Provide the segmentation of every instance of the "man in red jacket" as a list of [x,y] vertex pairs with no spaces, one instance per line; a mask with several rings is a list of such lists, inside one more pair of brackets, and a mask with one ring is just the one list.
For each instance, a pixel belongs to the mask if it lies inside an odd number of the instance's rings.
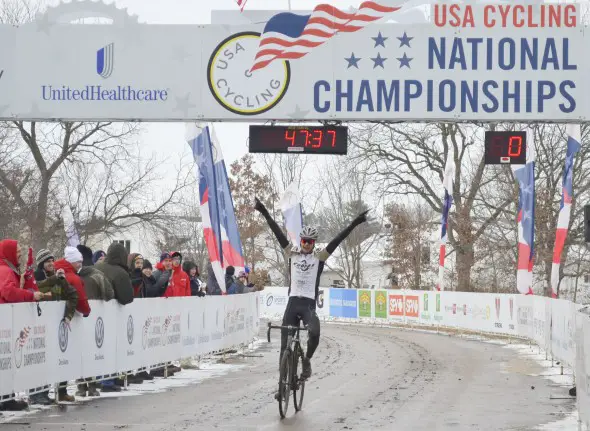
[[7,239],[0,241],[0,304],[5,303],[14,303],[40,301],[45,295],[39,292],[34,281],[29,280],[21,287],[21,277],[19,264],[22,252],[20,244],[15,240]]
[[55,262],[55,267],[56,271],[60,269],[64,270],[67,282],[77,290],[78,294],[78,303],[76,309],[79,312],[85,317],[89,315],[91,310],[88,301],[83,282],[77,273],[82,266],[83,256],[77,248],[67,246],[64,252],[65,257]]
[[190,283],[190,279],[187,273],[183,271],[181,264],[182,262],[182,256],[180,252],[171,252],[172,262],[172,274],[169,280],[168,286],[163,296],[168,297],[191,296]]

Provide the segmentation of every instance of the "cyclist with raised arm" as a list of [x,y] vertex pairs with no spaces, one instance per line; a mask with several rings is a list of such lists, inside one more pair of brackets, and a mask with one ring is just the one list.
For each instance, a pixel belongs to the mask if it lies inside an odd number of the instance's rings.
[[[282,326],[297,326],[300,318],[309,329],[309,335],[306,356],[303,360],[302,378],[307,380],[311,375],[311,366],[310,361],[319,343],[320,331],[320,323],[316,311],[316,302],[319,290],[320,277],[326,261],[345,238],[360,224],[367,221],[368,210],[356,217],[348,227],[341,232],[323,249],[315,249],[315,243],[318,237],[318,230],[314,227],[304,226],[300,235],[300,246],[293,246],[279,226],[273,219],[264,205],[256,197],[255,202],[255,209],[264,216],[289,261],[291,281],[288,293],[289,298],[282,322]],[[286,330],[281,330],[281,348],[279,358],[279,363],[286,346],[288,334]]]

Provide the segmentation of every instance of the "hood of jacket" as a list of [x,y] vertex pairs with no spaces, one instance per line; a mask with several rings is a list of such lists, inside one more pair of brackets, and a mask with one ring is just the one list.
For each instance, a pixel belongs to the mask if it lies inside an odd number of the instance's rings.
[[18,242],[15,240],[8,239],[0,241],[0,260],[4,260],[8,262],[14,266],[13,270],[18,270],[19,264],[17,257],[17,246]]
[[93,253],[91,249],[85,245],[79,244],[77,247],[78,251],[79,250],[83,257],[83,266],[92,266],[93,264]]
[[[190,276],[190,270],[194,268],[198,268],[196,264],[194,262],[190,261],[185,261],[182,265],[182,270]],[[198,276],[198,272],[197,270],[197,274]]]
[[56,271],[60,269],[63,269],[65,273],[71,273],[76,274],[77,272],[71,263],[67,261],[63,258],[55,262],[54,266]]
[[105,261],[107,264],[119,266],[128,271],[127,262],[128,258],[128,254],[126,249],[124,245],[119,243],[113,243],[109,248],[106,255]]

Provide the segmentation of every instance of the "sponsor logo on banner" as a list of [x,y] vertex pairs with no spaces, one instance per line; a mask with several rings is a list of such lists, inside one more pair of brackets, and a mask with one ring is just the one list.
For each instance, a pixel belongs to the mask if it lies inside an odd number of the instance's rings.
[[240,115],[254,115],[263,113],[271,109],[279,103],[286,93],[289,86],[291,73],[289,61],[275,61],[263,69],[250,72],[260,42],[260,33],[254,32],[240,32],[229,37],[220,42],[214,50],[209,60],[207,74],[209,88],[214,98],[222,107],[231,112]]
[[405,313],[407,317],[415,317],[415,318],[419,317],[419,310],[420,312],[419,303],[419,297],[417,296],[406,296],[405,299]]
[[68,331],[69,333],[68,327],[65,321],[66,320],[62,320],[59,325],[58,330],[58,342],[61,353],[65,353],[68,347],[69,336]]
[[182,338],[182,345],[185,346],[190,346],[195,345],[196,341],[197,341],[195,337],[191,335],[190,336],[191,320],[191,316],[192,312],[188,310],[187,321],[187,334],[189,335],[184,335]]
[[500,313],[501,299],[500,297],[496,297],[495,299],[495,303],[496,317],[498,321],[500,318]]
[[12,367],[12,331],[10,327],[6,328],[7,327],[0,329],[0,371],[10,370]]
[[358,294],[359,306],[359,317],[371,317],[372,312],[371,305],[371,292],[366,290],[360,290]]
[[101,348],[103,344],[104,340],[104,322],[102,318],[103,317],[98,317],[95,324],[95,341],[97,348]]
[[436,295],[436,312],[439,313],[441,312],[441,302],[440,295],[438,292]]
[[423,309],[426,313],[427,312],[429,307],[428,301],[429,297],[428,293],[425,293],[423,296],[423,304],[424,302]]
[[46,362],[46,325],[40,325],[32,327],[26,326],[20,332],[18,337],[15,342],[14,357],[15,365],[17,369],[24,367],[39,365]]
[[316,302],[318,308],[322,309],[324,305],[324,290],[320,288]]
[[132,315],[128,315],[127,326],[127,340],[129,345],[133,344],[134,336],[134,323]]
[[[129,84],[112,86],[107,87],[100,84],[96,85],[91,84],[78,86],[71,86],[66,83],[60,83],[56,84],[47,84],[41,86],[41,96],[43,101],[62,102],[78,101],[89,102],[124,102],[133,101],[147,103],[153,103],[164,102],[168,100],[169,92],[169,88],[139,88]],[[97,75],[105,79],[110,78],[114,72],[115,56],[115,44],[112,43],[100,48],[96,52],[96,61],[94,65]]]
[[389,295],[389,315],[392,316],[403,316],[404,314],[404,304],[403,295]]
[[489,305],[486,305],[486,320],[489,320],[491,316],[491,310]]
[[463,315],[466,316],[467,314],[467,304],[464,304],[463,307]]
[[517,308],[517,324],[525,326],[529,326],[533,324],[533,308],[531,307],[524,307],[520,306],[518,307]]
[[334,317],[353,318],[357,318],[357,289],[341,289],[335,288],[330,291],[330,316]]
[[452,306],[452,314],[456,315],[457,311],[457,305],[455,302]]
[[375,317],[384,319],[387,318],[387,296],[386,292],[380,291],[376,291],[374,296],[375,302]]
[[510,320],[513,320],[513,313],[514,303],[514,299],[515,298],[511,297],[509,299],[509,306],[510,316]]
[[103,78],[109,78],[112,74],[114,66],[114,43],[110,43],[104,47],[100,48],[97,52],[96,70],[99,76]]

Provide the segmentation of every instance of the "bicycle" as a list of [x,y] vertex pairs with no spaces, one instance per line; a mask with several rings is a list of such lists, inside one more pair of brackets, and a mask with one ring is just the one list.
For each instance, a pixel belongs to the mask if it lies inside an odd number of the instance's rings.
[[[279,410],[281,418],[285,418],[289,404],[289,395],[291,390],[293,393],[293,401],[296,412],[301,411],[303,401],[305,385],[305,379],[301,378],[302,369],[297,371],[299,364],[302,364],[304,353],[300,340],[300,333],[301,329],[309,331],[308,326],[278,326],[272,325],[269,321],[268,325],[267,338],[269,343],[271,329],[275,329],[288,330],[287,346],[281,358],[280,364],[279,381]],[[299,390],[299,401],[296,397]]]

